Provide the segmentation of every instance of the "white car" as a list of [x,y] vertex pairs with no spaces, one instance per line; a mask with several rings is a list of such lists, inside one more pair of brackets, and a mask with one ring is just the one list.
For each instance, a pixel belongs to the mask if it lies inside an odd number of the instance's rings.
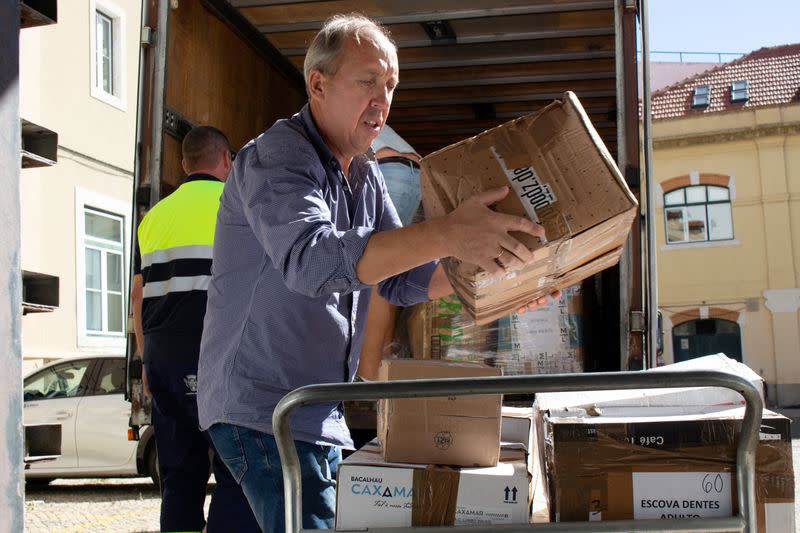
[[57,459],[32,463],[25,471],[26,482],[45,484],[56,478],[150,476],[158,486],[157,459],[152,427],[143,428],[139,441],[128,441],[130,405],[124,398],[126,379],[125,356],[102,355],[54,362],[32,372],[24,380],[24,424],[61,424],[61,455]]

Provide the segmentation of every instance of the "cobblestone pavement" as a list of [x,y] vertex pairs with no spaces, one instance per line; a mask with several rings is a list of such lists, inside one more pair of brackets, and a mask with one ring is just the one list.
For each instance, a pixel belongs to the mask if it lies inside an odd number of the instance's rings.
[[[25,517],[25,531],[29,533],[88,533],[159,532],[160,495],[149,478],[129,478],[125,479],[93,479],[57,480],[45,487],[26,486]],[[206,496],[206,513],[210,499]]]
[[[157,532],[159,528],[159,494],[148,478],[105,479],[57,480],[45,487],[26,487],[25,527],[27,533],[92,533]],[[800,526],[800,442],[796,439],[793,443],[793,457],[795,477],[795,510],[796,524]],[[210,498],[206,497],[206,513]]]

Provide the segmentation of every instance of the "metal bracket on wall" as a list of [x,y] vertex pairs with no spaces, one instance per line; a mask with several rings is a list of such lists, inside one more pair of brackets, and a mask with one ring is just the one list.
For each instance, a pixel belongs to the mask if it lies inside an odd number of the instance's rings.
[[194,127],[193,123],[179,113],[165,105],[162,127],[163,131],[174,137],[180,142],[188,132]]
[[643,333],[645,330],[645,317],[644,312],[640,311],[631,311],[630,320],[630,329],[631,333]]

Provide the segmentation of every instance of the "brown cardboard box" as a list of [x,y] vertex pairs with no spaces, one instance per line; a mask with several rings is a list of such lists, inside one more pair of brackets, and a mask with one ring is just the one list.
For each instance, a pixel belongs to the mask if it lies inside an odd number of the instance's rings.
[[575,95],[568,91],[562,100],[554,102],[539,112],[515,120],[429,155],[421,161],[421,181],[423,201],[427,217],[445,215],[473,195],[491,188],[510,185],[513,191],[495,207],[500,212],[527,217],[545,226],[547,242],[522,234],[515,235],[536,253],[537,260],[519,271],[493,276],[476,266],[450,258],[444,261],[446,271],[457,293],[478,324],[484,324],[507,314],[526,301],[574,284],[618,261],[637,209],[637,202]]
[[[378,436],[383,448],[384,460],[392,462],[424,463],[463,466],[493,466],[497,464],[499,453],[502,394],[492,395],[392,399],[378,401]],[[379,371],[379,380],[390,381],[398,380],[496,376],[500,376],[502,370],[475,363],[461,363],[427,360],[395,359],[382,361]]]
[[[550,411],[544,415],[543,434],[538,437],[540,446],[544,446],[547,487],[554,521],[594,521],[624,519],[663,519],[696,517],[729,516],[737,512],[734,464],[743,408],[661,407],[605,407],[599,410]],[[794,532],[794,483],[789,419],[764,410],[756,456],[756,491],[758,532],[765,533]]]

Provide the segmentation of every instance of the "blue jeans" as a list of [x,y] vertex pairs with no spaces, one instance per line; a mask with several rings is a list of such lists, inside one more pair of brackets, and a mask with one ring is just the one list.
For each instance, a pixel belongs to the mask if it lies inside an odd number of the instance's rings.
[[421,196],[419,177],[419,170],[408,164],[392,162],[379,164],[386,183],[389,196],[397,211],[403,226],[407,226],[412,222],[419,207]]
[[[285,533],[282,467],[275,439],[272,435],[236,425],[219,423],[212,426],[208,431],[220,456],[228,467],[236,481],[240,484],[258,522],[264,533]],[[305,442],[295,441],[301,468],[302,494],[302,527],[306,529],[332,529],[334,525],[336,498],[336,469],[342,455],[339,448],[312,444]]]

